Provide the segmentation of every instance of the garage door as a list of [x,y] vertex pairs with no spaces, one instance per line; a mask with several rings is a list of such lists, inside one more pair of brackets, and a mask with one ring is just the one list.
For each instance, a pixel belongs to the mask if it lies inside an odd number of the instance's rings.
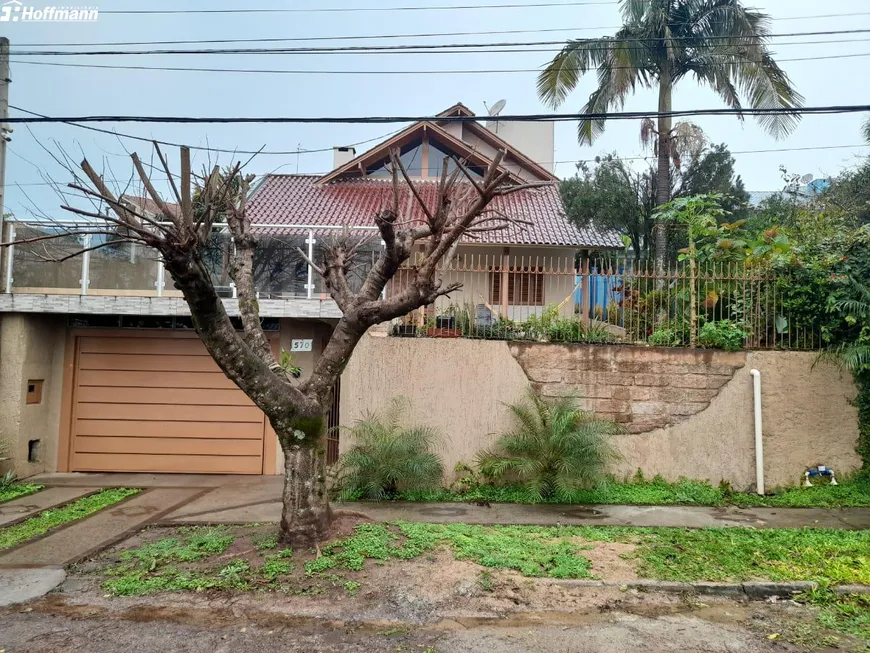
[[219,369],[198,339],[185,333],[121,332],[117,335],[77,336],[71,418],[70,471],[226,473],[264,474],[264,450],[266,423],[264,415]]

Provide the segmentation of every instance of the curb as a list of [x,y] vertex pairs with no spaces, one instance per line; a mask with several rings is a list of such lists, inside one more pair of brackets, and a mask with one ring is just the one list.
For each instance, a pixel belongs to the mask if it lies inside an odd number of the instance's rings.
[[[759,599],[775,596],[787,596],[804,592],[818,588],[820,584],[814,581],[729,583],[703,582],[688,583],[684,582],[646,580],[621,582],[615,581],[555,579],[550,579],[548,583],[574,589],[606,588],[630,589],[671,593],[690,593]],[[841,585],[831,589],[838,595],[855,594],[870,594],[870,585]]]

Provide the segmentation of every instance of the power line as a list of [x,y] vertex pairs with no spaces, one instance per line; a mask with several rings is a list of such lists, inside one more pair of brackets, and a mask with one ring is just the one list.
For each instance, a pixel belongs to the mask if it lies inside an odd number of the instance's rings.
[[[517,41],[477,43],[413,44],[357,46],[271,48],[214,48],[184,49],[118,50],[27,50],[10,52],[16,56],[102,56],[191,55],[288,54],[384,54],[388,53],[409,54],[424,54],[446,50],[484,50],[488,48],[518,48],[542,46],[565,46],[565,40],[547,40],[543,41]],[[703,39],[723,42],[732,41],[739,47],[746,40],[816,36],[826,36],[870,33],[870,29],[851,29],[847,30],[810,31],[773,34],[749,34],[741,36],[714,36]],[[661,43],[663,38],[626,38],[610,41],[599,48],[590,47],[589,50],[608,49],[615,43]],[[796,45],[853,42],[847,39],[777,43],[777,45]],[[698,37],[672,37],[670,41],[696,41]],[[645,46],[625,48],[625,49],[646,50]],[[498,52],[502,50],[488,50]]]
[[[819,151],[864,148],[869,148],[870,144],[862,143],[862,144],[823,146],[811,146],[788,148],[777,148],[736,151],[728,151],[733,155],[777,153],[803,151]],[[600,156],[590,159],[572,159],[556,161],[536,162],[542,165],[548,164],[555,165],[587,163],[599,163],[606,157]],[[300,173],[264,173],[256,176],[261,177],[288,174],[292,176],[321,176],[327,174],[332,170],[324,171]],[[43,182],[27,182],[21,183],[9,182],[11,186],[29,187],[34,186],[54,186],[61,182],[41,181]],[[614,161],[634,161],[656,159],[654,155],[642,156],[614,157]],[[130,179],[104,179],[108,183],[128,183]],[[34,167],[39,167],[29,161]]]
[[101,10],[99,15],[171,15],[194,14],[245,14],[300,13],[361,13],[407,11],[429,11],[538,8],[614,5],[620,3],[615,0],[584,0],[568,2],[510,3],[477,5],[396,6],[386,7],[328,7],[306,8],[257,8],[235,9],[200,9],[136,10]]
[[[404,38],[430,38],[464,36],[479,36],[589,31],[621,29],[620,26],[585,27],[560,28],[524,29],[422,33],[366,35],[327,36],[258,38],[189,40],[135,41],[96,42],[86,43],[19,43],[17,47],[82,47],[115,46],[172,45],[216,44],[225,43],[267,43],[286,42],[375,40],[379,39],[388,40]],[[785,21],[844,17],[867,16],[870,12],[851,12],[836,14],[821,14],[776,18],[777,22]]]
[[[491,120],[492,116],[422,116],[290,117],[282,116],[260,117],[217,117],[114,115],[93,115],[69,117],[32,116],[26,117],[18,116],[10,117],[5,121],[11,124],[121,122],[176,124],[376,124],[430,122],[464,123]],[[726,108],[684,110],[663,112],[651,112],[647,111],[576,113],[498,115],[498,122],[560,122],[582,120],[628,120],[659,117],[715,116],[723,115],[748,116],[771,115],[822,115],[870,112],[870,104],[856,105],[838,105],[803,107],[747,108],[740,109]]]
[[[332,151],[334,147],[289,151],[243,150],[218,148],[187,145],[150,138],[132,135],[92,126],[79,124],[71,121],[62,121],[72,126],[87,130],[149,143],[156,143],[170,147],[187,147],[192,150],[243,155],[302,155]],[[345,147],[354,147],[382,140],[396,134],[400,129],[380,136],[349,144]],[[13,109],[37,117],[48,118],[48,116],[12,105],[8,105]]]
[[[421,75],[421,70],[363,70],[355,69],[333,70],[285,69],[244,69],[197,67],[186,66],[180,67],[162,66],[70,63],[12,60],[13,64],[94,69],[162,71],[173,72],[224,73],[307,75]],[[544,68],[516,68],[512,69],[467,69],[425,70],[426,75],[452,75],[522,73],[540,73]],[[870,56],[870,53],[854,53],[850,54],[778,59],[778,63],[812,61],[863,57]],[[757,64],[763,62],[752,60],[733,60],[733,64]],[[611,70],[631,70],[636,68],[631,66],[613,66]],[[589,68],[584,72],[591,72],[596,68]],[[577,68],[578,73],[584,70]],[[570,70],[565,66],[564,70]]]

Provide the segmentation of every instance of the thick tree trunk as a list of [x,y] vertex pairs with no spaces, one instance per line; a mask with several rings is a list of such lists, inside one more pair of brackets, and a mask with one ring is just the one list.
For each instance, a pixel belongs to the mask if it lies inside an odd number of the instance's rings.
[[285,477],[283,493],[283,507],[280,528],[280,543],[291,548],[309,548],[326,538],[332,517],[326,489],[326,476],[325,453],[322,447],[308,444],[298,445],[292,444],[293,433],[281,438],[285,459]]
[[[656,176],[656,207],[661,206],[670,201],[670,141],[672,125],[672,118],[668,116],[659,116],[657,125],[658,133],[658,162]],[[667,255],[667,228],[663,222],[657,222],[654,227],[655,255],[655,263],[657,272],[663,272]],[[672,85],[669,69],[661,72],[659,83],[659,95],[658,112],[663,113],[670,112],[672,108]]]

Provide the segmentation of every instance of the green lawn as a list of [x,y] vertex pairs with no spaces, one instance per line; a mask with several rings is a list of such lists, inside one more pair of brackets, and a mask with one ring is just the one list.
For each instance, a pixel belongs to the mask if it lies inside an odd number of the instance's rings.
[[[514,570],[527,577],[586,579],[608,570],[591,564],[585,553],[601,542],[620,542],[635,546],[623,555],[633,562],[638,576],[658,580],[739,582],[753,579],[777,581],[810,580],[822,585],[800,599],[819,608],[817,622],[826,629],[857,636],[870,644],[870,596],[837,596],[829,589],[836,584],[870,584],[870,532],[817,529],[762,530],[749,528],[681,529],[676,528],[491,526],[397,522],[360,524],[351,535],[315,551],[279,549],[274,525],[156,528],[153,537],[135,548],[107,553],[95,563],[103,577],[103,588],[114,595],[126,596],[175,591],[276,591],[299,596],[319,594],[331,588],[352,597],[367,583],[369,566],[430,556],[436,549],[445,548],[457,558],[485,566],[478,579],[482,587],[492,587],[491,569]],[[230,546],[243,553],[228,557]]]
[[15,483],[1,487],[0,488],[0,503],[29,495],[42,490],[44,486],[36,484],[28,484]]
[[870,583],[870,531],[847,531],[820,529],[779,529],[762,530],[747,528],[682,529],[676,528],[485,526],[399,522],[393,525],[369,524],[359,526],[354,534],[325,548],[321,557],[309,563],[307,568],[310,573],[362,569],[366,559],[381,560],[414,558],[441,545],[449,547],[458,559],[467,559],[487,567],[512,569],[531,577],[572,578],[591,578],[591,569],[583,556],[584,542],[617,541],[634,544],[639,576],[655,579],[679,581],[742,581],[756,579],[777,581],[810,580],[826,584]]
[[61,525],[81,519],[140,492],[138,489],[115,488],[102,490],[95,494],[83,497],[63,506],[57,508],[46,510],[22,522],[0,529],[0,550],[12,547],[43,534]]
[[[727,487],[714,487],[703,481],[683,480],[671,484],[659,478],[649,481],[641,479],[628,482],[611,481],[597,489],[575,491],[571,496],[551,499],[552,503],[650,505],[691,505],[714,506],[734,505],[745,507],[870,507],[870,475],[865,474],[845,481],[838,486],[822,485],[810,488],[799,487],[791,488],[763,497],[750,493],[731,492]],[[478,485],[461,494],[442,489],[431,491],[405,492],[396,497],[403,500],[425,502],[482,501],[502,503],[540,503],[521,487]]]

